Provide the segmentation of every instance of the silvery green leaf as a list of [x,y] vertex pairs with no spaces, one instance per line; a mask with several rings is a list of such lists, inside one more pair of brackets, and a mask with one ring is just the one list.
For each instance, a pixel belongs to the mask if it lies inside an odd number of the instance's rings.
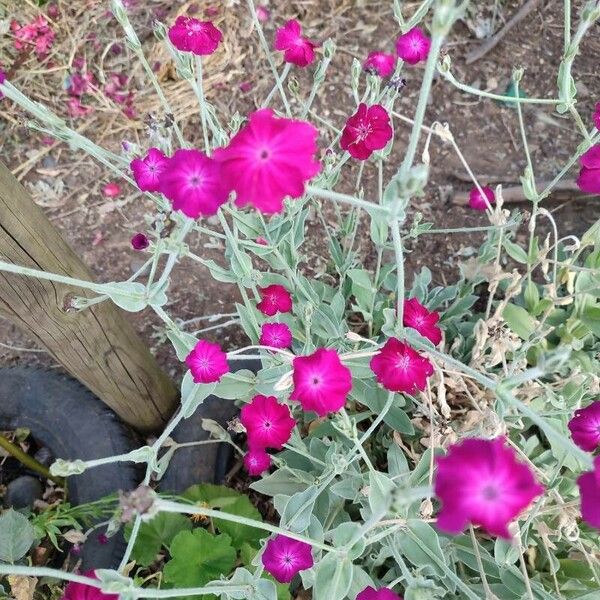
[[32,545],[35,539],[34,531],[33,527],[25,516],[10,508],[0,516],[0,561],[14,563],[22,558],[28,551]]
[[437,532],[428,524],[418,519],[408,520],[406,530],[402,530],[396,534],[395,543],[398,548],[404,557],[417,567],[421,567],[429,573],[444,577],[447,569],[446,564],[447,559],[441,548]]
[[82,474],[86,469],[86,465],[84,461],[80,460],[69,461],[62,459],[56,459],[50,467],[50,473],[55,476],[65,477]]
[[182,394],[182,402],[181,411],[184,419],[192,416],[200,404],[202,404],[207,397],[214,393],[216,382],[203,384],[195,384],[185,397]]
[[299,473],[295,476],[293,470],[287,469],[281,469],[251,484],[250,488],[264,495],[273,496],[277,494],[284,494],[297,493],[307,489],[309,485],[304,479],[311,476],[306,473]]
[[308,528],[315,503],[321,491],[318,486],[309,486],[306,490],[299,492],[290,497],[286,504],[281,517],[281,527],[288,529],[295,532],[303,532]]
[[171,342],[176,353],[177,357],[180,361],[184,361],[196,344],[198,340],[195,336],[180,329],[178,330],[168,329],[166,333],[167,337]]
[[356,522],[347,522],[341,524],[327,534],[332,538],[333,546],[337,549],[343,549],[347,551],[349,560],[356,560],[361,556],[365,549],[365,537],[360,524]]
[[387,511],[391,503],[392,496],[392,492],[395,486],[392,480],[384,474],[377,471],[369,471],[369,491],[368,495],[369,505],[373,514],[383,516]]
[[352,584],[353,572],[352,562],[347,558],[333,552],[326,555],[324,559],[315,565],[314,569],[315,573],[314,590],[314,598],[329,600],[343,600],[347,595]]
[[124,310],[130,312],[138,312],[144,309],[148,304],[145,287],[142,283],[136,282],[112,282],[105,285],[99,284],[92,289],[98,293],[104,295],[108,295],[115,304]]
[[[218,383],[213,393],[219,398],[231,400],[243,400],[249,397],[254,389],[255,377],[254,372],[244,369],[225,374]],[[244,377],[244,381],[239,379]]]

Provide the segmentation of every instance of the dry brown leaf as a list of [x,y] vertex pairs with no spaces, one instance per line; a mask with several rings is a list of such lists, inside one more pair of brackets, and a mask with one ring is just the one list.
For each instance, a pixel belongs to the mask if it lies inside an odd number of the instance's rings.
[[8,581],[10,585],[12,595],[18,600],[32,600],[38,579],[35,577],[31,577],[12,575],[8,575]]

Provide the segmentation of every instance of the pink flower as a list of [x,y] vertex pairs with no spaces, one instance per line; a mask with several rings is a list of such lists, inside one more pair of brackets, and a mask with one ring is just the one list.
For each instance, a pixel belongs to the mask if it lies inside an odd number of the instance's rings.
[[100,533],[97,537],[98,542],[102,545],[106,545],[109,541],[109,540],[108,536],[104,533]]
[[223,375],[230,371],[226,354],[217,343],[212,343],[205,340],[199,340],[186,358],[185,361],[190,370],[195,383],[209,383],[219,381]]
[[493,205],[495,202],[495,195],[493,189],[487,186],[481,188],[484,194],[483,196],[475,185],[471,190],[469,196],[469,207],[478,211],[485,211],[489,205]]
[[600,103],[596,103],[595,110],[593,114],[593,121],[596,128],[596,129],[600,130]]
[[160,190],[160,184],[161,176],[165,171],[169,163],[169,159],[158,148],[150,148],[146,156],[142,159],[137,158],[132,161],[130,165],[136,183],[141,191],[155,192]]
[[[4,71],[0,68],[0,87],[6,80],[6,76]],[[0,94],[0,99],[3,98],[3,95],[1,91]]]
[[79,72],[74,72],[69,78],[67,87],[68,95],[80,97],[87,92],[89,88],[94,82],[94,78],[93,74],[86,72],[81,73]]
[[239,88],[243,93],[247,93],[252,90],[253,86],[252,82],[250,81],[244,81],[239,84]]
[[142,250],[146,249],[149,245],[149,240],[145,234],[140,232],[135,234],[131,239],[131,245],[134,250]]
[[222,181],[220,165],[198,150],[190,149],[178,149],[170,159],[160,178],[160,190],[171,202],[174,210],[179,210],[189,217],[194,218],[216,214],[219,208],[228,199],[228,192]]
[[401,600],[403,599],[390,589],[388,588],[384,588],[376,589],[370,586],[368,586],[363,590],[356,596],[356,600]]
[[118,197],[121,193],[120,185],[114,182],[111,182],[102,187],[102,191],[104,195],[109,198],[114,198]]
[[288,440],[295,425],[295,421],[292,417],[289,409],[286,405],[278,403],[276,398],[272,396],[256,395],[249,404],[244,405],[241,411],[240,419],[247,431],[248,443],[251,448],[266,448],[281,449]]
[[256,476],[260,475],[269,469],[271,465],[271,457],[264,449],[252,448],[244,455],[244,464],[246,469],[251,476]]
[[583,474],[578,478],[577,483],[579,487],[581,500],[581,512],[583,520],[589,525],[600,530],[600,455],[594,459],[594,470]]
[[385,108],[379,104],[368,107],[365,103],[361,103],[355,114],[348,118],[341,137],[340,144],[341,148],[349,152],[351,156],[360,160],[367,160],[375,150],[383,149],[393,136],[393,132],[388,114]]
[[312,567],[314,563],[311,546],[304,542],[295,540],[280,534],[272,538],[268,541],[262,556],[262,562],[265,570],[281,583],[289,583],[297,573]]
[[260,5],[256,7],[256,13],[257,17],[260,22],[265,22],[269,20],[270,18],[270,12],[268,8],[264,6]]
[[93,108],[83,106],[79,98],[77,97],[71,97],[67,103],[67,108],[69,116],[74,117],[72,118],[83,116],[92,112]]
[[259,288],[259,292],[262,300],[257,305],[257,309],[264,314],[268,316],[273,316],[280,312],[284,313],[291,312],[292,308],[292,298],[290,293],[284,286],[277,284],[273,284],[263,288]]
[[13,20],[10,26],[14,36],[13,44],[16,50],[21,51],[33,48],[38,58],[42,58],[47,55],[53,43],[55,35],[44,16],[40,15],[37,19],[24,26]]
[[394,55],[382,52],[375,51],[370,53],[363,65],[363,67],[366,71],[373,72],[383,78],[388,77],[394,72],[396,60]]
[[378,354],[373,357],[370,362],[370,367],[376,376],[378,382],[389,391],[413,393],[417,390],[425,390],[427,379],[434,371],[432,363],[413,349],[396,338],[392,337],[387,341]]
[[481,526],[487,533],[509,539],[510,534],[507,526],[545,490],[536,480],[530,468],[517,460],[515,451],[506,445],[503,436],[493,440],[477,439],[472,438],[451,446],[446,456],[436,458],[437,470],[435,475],[434,488],[436,495],[443,504],[437,519],[437,525],[440,530],[452,534],[459,534],[469,523]]
[[418,27],[415,27],[399,37],[396,43],[396,48],[398,56],[404,61],[410,65],[414,65],[427,59],[431,45],[431,39],[425,35],[422,29]]
[[281,349],[290,347],[292,343],[292,334],[287,324],[283,323],[264,323],[261,329],[261,333],[259,343],[264,346]]
[[270,109],[261,109],[249,115],[249,123],[234,136],[227,147],[215,150],[214,159],[221,163],[225,183],[236,192],[236,202],[238,206],[254,205],[261,211],[267,213],[282,212],[284,198],[288,196],[295,198],[303,196],[305,183],[320,172],[320,163],[313,158],[318,150],[316,142],[318,135],[317,129],[307,122],[276,117]]
[[296,20],[288,20],[285,25],[277,30],[274,45],[275,49],[284,52],[284,61],[300,67],[305,67],[311,64],[315,58],[314,48],[318,45],[302,35],[302,29],[300,23]]
[[201,21],[193,17],[179,16],[169,30],[168,35],[171,42],[178,50],[185,52],[190,52],[199,56],[212,54],[216,49],[223,38],[222,33],[209,21]]
[[256,238],[255,243],[256,243],[263,246],[267,246],[268,244],[268,242],[264,237],[260,236]]
[[582,450],[592,452],[600,446],[600,401],[596,401],[586,407],[575,411],[573,418],[569,421],[568,426],[574,441]]
[[580,162],[582,166],[577,181],[577,185],[583,192],[591,194],[600,194],[600,144],[591,147],[591,148],[580,157]]
[[412,328],[419,332],[422,336],[430,340],[434,345],[438,345],[442,338],[442,334],[441,329],[437,326],[440,316],[438,312],[429,312],[415,297],[404,301],[403,320],[404,326]]
[[[62,600],[119,600],[119,594],[105,594],[98,588],[81,583],[69,582],[64,591],[62,598]],[[98,579],[94,571],[88,571],[83,575],[90,578]]]
[[320,348],[310,355],[297,357],[293,360],[293,377],[294,389],[289,399],[298,400],[306,411],[314,411],[320,416],[324,416],[331,412],[339,411],[345,404],[347,396],[352,387],[352,380],[351,371],[342,363],[336,350]]

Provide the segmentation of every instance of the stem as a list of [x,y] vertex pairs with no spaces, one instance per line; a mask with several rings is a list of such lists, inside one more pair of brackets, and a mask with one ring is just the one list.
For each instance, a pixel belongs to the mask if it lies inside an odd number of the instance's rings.
[[203,86],[203,81],[202,56],[195,56],[196,76],[196,89],[199,103],[205,150],[207,156],[210,156],[210,147],[208,135],[206,112],[206,103]]
[[306,188],[306,192],[314,196],[340,203],[343,203],[359,207],[365,209],[368,213],[376,212],[384,214],[388,214],[389,212],[388,208],[371,202],[364,201],[349,195],[323,189],[308,185]]
[[248,526],[277,534],[281,534],[293,539],[299,541],[309,544],[314,547],[329,552],[336,552],[336,549],[328,544],[322,543],[292,531],[289,531],[265,522],[256,521],[248,518],[196,505],[190,505],[177,502],[158,499],[155,504],[160,511],[167,512],[195,515],[196,514],[215,519],[219,519]]
[[288,76],[291,69],[291,63],[286,63],[283,71],[280,77],[278,74],[276,83],[269,93],[262,106],[264,108],[268,107],[268,106],[276,92],[279,90],[279,86],[282,86]]
[[267,41],[264,35],[263,29],[256,12],[253,0],[247,0],[247,4],[253,21],[253,24],[257,31],[261,45],[262,46],[268,61],[271,70],[274,77],[284,105],[287,117],[291,117],[291,110],[282,84],[279,79],[277,70]]
[[495,597],[490,588],[489,585],[483,564],[479,548],[479,545],[476,538],[474,530],[472,525],[469,526],[470,535],[477,563],[480,573],[483,588],[486,600],[488,600]]
[[52,480],[62,487],[65,487],[65,480],[61,477],[55,476],[50,473],[49,469],[25,452],[18,446],[2,435],[0,435],[0,449],[1,447],[26,467],[42,475],[44,478]]
[[404,263],[402,239],[400,233],[400,229],[398,221],[396,220],[390,225],[392,232],[392,236],[396,260],[397,282],[397,299],[396,303],[397,307],[397,320],[398,326],[401,331],[403,330],[403,315],[405,288],[404,275]]

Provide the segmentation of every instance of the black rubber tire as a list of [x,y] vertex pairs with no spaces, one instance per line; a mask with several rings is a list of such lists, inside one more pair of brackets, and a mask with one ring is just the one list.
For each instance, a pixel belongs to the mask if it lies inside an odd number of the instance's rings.
[[[175,452],[165,473],[158,486],[160,491],[178,494],[195,484],[206,482],[222,484],[233,460],[232,447],[228,444],[220,443],[207,445],[183,448]],[[202,428],[202,419],[211,419],[217,421],[221,426],[226,427],[228,421],[238,415],[240,410],[233,400],[227,400],[211,395],[202,404],[191,417],[182,421],[173,432],[171,436],[176,442],[182,443],[209,439],[210,435]],[[256,373],[261,369],[261,360],[253,359],[232,361],[233,370],[246,369]]]
[[[20,427],[29,429],[34,439],[49,449],[55,458],[89,460],[128,452],[139,446],[132,434],[120,421],[113,412],[79,382],[59,372],[20,367],[0,368],[0,430],[10,430]],[[140,477],[137,467],[131,463],[115,463],[94,468],[79,475],[70,477],[68,481],[69,501],[74,505],[86,503],[114,493],[118,490],[132,490],[138,485]],[[118,565],[125,548],[125,542],[121,534],[110,538],[107,544],[100,544],[94,534],[83,546],[81,554],[83,571],[98,568],[113,568]]]

